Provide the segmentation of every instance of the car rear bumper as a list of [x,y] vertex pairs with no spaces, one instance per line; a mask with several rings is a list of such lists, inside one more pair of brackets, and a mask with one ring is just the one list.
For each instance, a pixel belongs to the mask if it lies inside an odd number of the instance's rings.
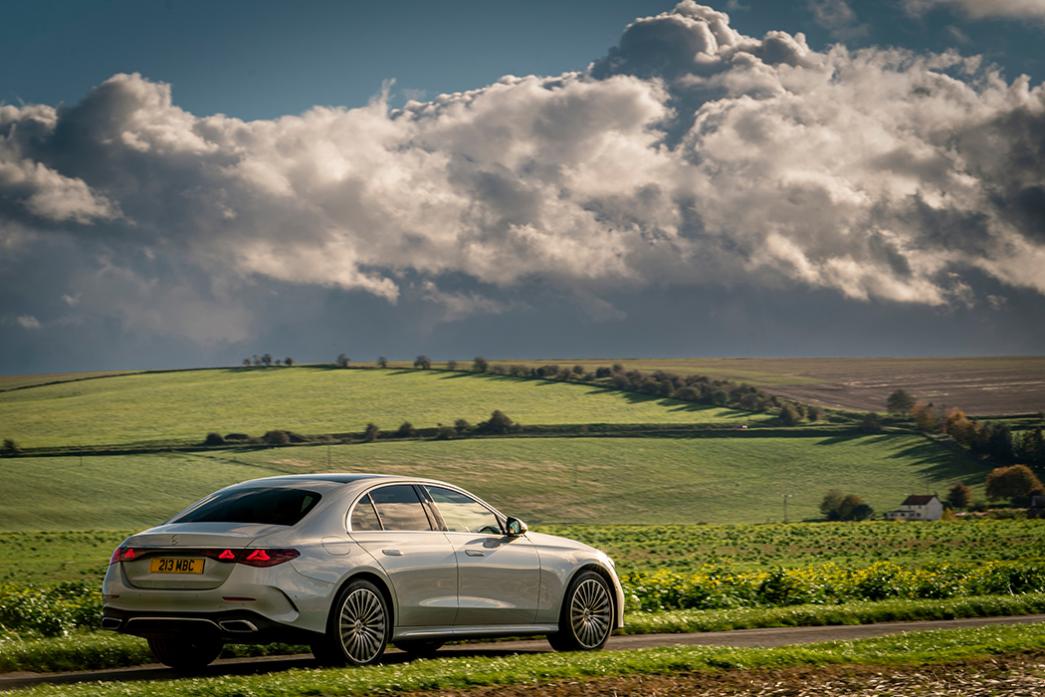
[[107,606],[103,607],[102,628],[143,637],[185,634],[213,636],[229,643],[269,643],[273,642],[308,643],[320,634],[273,620],[257,612],[241,609],[213,612],[133,611]]

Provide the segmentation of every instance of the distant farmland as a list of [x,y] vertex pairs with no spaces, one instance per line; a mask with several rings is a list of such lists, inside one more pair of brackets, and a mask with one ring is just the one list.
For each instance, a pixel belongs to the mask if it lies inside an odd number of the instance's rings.
[[555,359],[536,361],[497,361],[504,364],[519,363],[597,366],[621,363],[625,368],[647,371],[661,370],[683,374],[700,374],[746,382],[774,394],[828,407],[864,411],[883,411],[886,396],[896,388],[904,388],[919,398],[946,406],[959,406],[975,416],[1045,411],[1045,357],[982,357],[978,358],[693,358],[659,359]]

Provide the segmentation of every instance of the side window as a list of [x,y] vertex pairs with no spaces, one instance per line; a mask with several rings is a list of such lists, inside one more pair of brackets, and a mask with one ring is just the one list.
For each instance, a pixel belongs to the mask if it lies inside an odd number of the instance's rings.
[[370,495],[384,530],[403,531],[426,531],[432,529],[430,522],[416,491],[411,485],[395,485],[378,488],[372,491]]
[[495,514],[481,504],[470,497],[456,491],[440,487],[430,486],[427,489],[449,532],[461,532],[502,535],[501,526]]
[[351,516],[351,527],[353,531],[380,531],[382,527],[375,510],[369,494],[361,498],[356,505]]

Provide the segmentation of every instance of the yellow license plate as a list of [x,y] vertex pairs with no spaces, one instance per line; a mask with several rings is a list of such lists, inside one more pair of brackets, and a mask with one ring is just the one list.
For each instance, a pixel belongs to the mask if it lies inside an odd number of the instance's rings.
[[157,558],[150,561],[150,573],[175,574],[202,574],[204,570],[204,559],[176,558]]

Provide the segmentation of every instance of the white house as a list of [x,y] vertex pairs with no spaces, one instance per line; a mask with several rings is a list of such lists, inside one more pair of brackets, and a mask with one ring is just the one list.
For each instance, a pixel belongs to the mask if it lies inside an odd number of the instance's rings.
[[939,520],[943,513],[943,504],[936,495],[911,495],[906,498],[898,509],[885,513],[886,519],[901,520]]

